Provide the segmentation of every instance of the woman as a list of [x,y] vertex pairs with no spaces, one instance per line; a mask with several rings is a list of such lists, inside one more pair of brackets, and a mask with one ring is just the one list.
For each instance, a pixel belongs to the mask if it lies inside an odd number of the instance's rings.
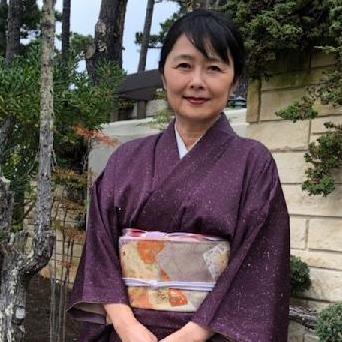
[[[288,215],[275,164],[269,151],[258,142],[236,136],[222,112],[231,92],[242,72],[244,64],[244,49],[240,36],[227,16],[204,10],[199,10],[190,13],[178,20],[169,31],[162,49],[159,67],[169,103],[175,113],[175,119],[163,133],[122,144],[111,157],[104,171],[93,186],[86,242],[71,298],[71,314],[86,322],[81,341],[166,342],[236,341],[247,342],[286,341],[289,292],[289,228]],[[123,228],[135,227],[147,231],[199,233],[222,238],[230,243],[229,263],[198,309],[193,313],[137,309],[130,306],[122,277],[118,251],[118,241]],[[105,325],[105,313],[112,323]]]

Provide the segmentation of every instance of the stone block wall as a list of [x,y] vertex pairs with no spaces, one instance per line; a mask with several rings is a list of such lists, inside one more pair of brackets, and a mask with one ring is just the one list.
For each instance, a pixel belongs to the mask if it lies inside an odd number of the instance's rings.
[[[41,270],[40,273],[44,278],[54,278],[60,282],[67,281],[68,285],[71,287],[74,281],[82,250],[86,232],[78,229],[80,222],[80,213],[82,218],[83,207],[78,204],[73,203],[60,197],[63,192],[63,189],[59,187],[55,192],[55,202],[52,211],[52,224],[55,230],[56,238],[53,254],[48,265]],[[36,213],[34,208],[24,221],[24,226],[32,237],[34,230],[34,225]],[[26,246],[28,252],[31,248],[32,238],[29,238]]]
[[[305,178],[305,171],[308,165],[304,160],[304,155],[308,148],[309,143],[315,141],[325,130],[323,123],[329,121],[342,124],[342,107],[333,107],[316,103],[315,108],[319,113],[318,118],[294,123],[281,119],[275,115],[275,111],[286,108],[290,104],[301,98],[308,86],[319,83],[321,75],[328,68],[333,68],[334,61],[332,57],[319,53],[315,53],[310,56],[302,56],[303,62],[280,61],[278,65],[271,70],[274,75],[267,80],[254,80],[250,82],[248,93],[247,120],[250,124],[247,131],[248,136],[262,142],[270,149],[277,164],[291,219],[291,253],[298,256],[309,265],[312,279],[312,287],[295,302],[319,310],[333,303],[342,302],[342,169],[335,172],[336,190],[325,198],[321,196],[310,196],[301,190],[301,184]],[[307,332],[303,328],[299,329],[297,324],[292,323],[290,331],[290,341],[315,341],[315,337]]]
[[[147,102],[146,107],[146,117],[153,117],[155,113],[164,110],[168,108],[168,105],[166,101],[162,99],[155,99],[157,100],[152,100]],[[133,109],[129,114],[128,117],[130,119],[136,119],[137,117],[137,102],[135,102]]]

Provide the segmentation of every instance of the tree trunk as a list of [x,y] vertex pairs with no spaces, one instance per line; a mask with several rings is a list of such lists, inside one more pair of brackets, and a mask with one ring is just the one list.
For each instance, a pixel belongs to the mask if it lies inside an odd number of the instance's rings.
[[[0,128],[0,177],[3,176],[2,167],[1,167],[4,162],[5,147],[10,136],[14,122],[12,118],[10,117],[5,120],[4,124]],[[2,220],[2,212],[5,213],[4,208],[6,208],[7,203],[11,203],[11,205],[8,204],[8,209],[12,216],[13,204],[13,197],[10,202],[4,201],[2,196],[6,196],[5,193],[5,186],[0,184],[0,235],[3,235],[1,231],[6,231],[5,227],[10,226],[10,224],[5,224]],[[3,252],[1,248],[1,236],[0,239],[0,274],[1,276],[4,257]],[[0,276],[0,292],[1,290],[1,283],[2,281]],[[5,179],[3,178],[2,180],[4,183]],[[5,207],[1,207],[4,203]],[[1,183],[1,178],[0,181]]]
[[6,63],[10,64],[14,57],[20,53],[20,32],[22,12],[22,0],[10,0],[8,10],[8,31],[7,35],[6,58]]
[[125,21],[127,2],[127,0],[119,0],[118,3],[115,19],[114,24],[114,30],[113,34],[114,38],[113,46],[111,47],[110,45],[110,51],[109,49],[110,57],[109,61],[110,60],[116,61],[121,68],[122,66],[122,60],[123,40],[123,36]]
[[95,83],[97,83],[96,70],[97,65],[102,61],[115,61],[122,68],[122,45],[125,17],[127,4],[127,0],[102,0],[99,17],[95,29],[95,42],[93,47],[89,47],[86,55],[87,63],[87,69]]
[[6,46],[7,42],[6,41],[6,31],[7,25],[6,21],[7,15],[7,0],[1,0],[0,3],[0,16],[1,14],[0,21],[0,56],[5,56]]
[[26,238],[26,234],[23,231],[15,234],[11,233],[6,246],[3,246],[4,254],[1,277],[0,300],[0,307],[1,311],[0,322],[0,340],[6,342],[19,341],[23,341],[25,332],[23,323],[26,315],[26,293],[28,282],[30,277],[25,271],[26,258],[24,252]]
[[28,283],[31,277],[47,264],[52,254],[54,242],[54,233],[51,229],[51,211],[52,205],[51,182],[51,161],[53,138],[53,63],[55,19],[54,10],[55,0],[43,0],[42,33],[41,107],[40,120],[40,149],[38,183],[38,196],[36,206],[36,220],[32,240],[32,248],[29,254],[25,254],[28,232],[23,231],[15,233],[11,232],[10,219],[12,215],[13,200],[8,185],[2,177],[0,181],[0,231],[2,238],[0,245],[1,251],[4,256],[1,275],[0,302],[0,342],[24,341],[24,321],[26,313],[26,292]]
[[40,149],[39,160],[38,183],[38,194],[36,206],[36,210],[35,235],[33,241],[33,255],[30,259],[32,269],[37,272],[46,265],[52,255],[54,240],[54,232],[51,228],[51,212],[53,200],[51,186],[51,169],[53,146],[53,65],[54,43],[55,21],[54,10],[55,0],[44,0],[42,27],[43,33],[41,81],[41,101],[40,124]]
[[2,175],[1,166],[3,162],[4,162],[3,157],[5,151],[5,147],[7,144],[14,122],[13,118],[9,117],[8,117],[0,128],[0,176]]
[[[138,67],[138,72],[143,72],[146,68],[146,61],[149,43],[150,32],[152,23],[154,4],[155,4],[155,0],[148,0],[146,10],[145,20],[143,32],[142,42],[140,51],[140,55]],[[139,101],[137,104],[137,117],[138,119],[142,119],[146,117],[146,101]]]
[[150,33],[152,23],[154,4],[155,4],[155,0],[148,0],[146,10],[145,20],[143,32],[142,41],[140,52],[140,57],[138,67],[138,72],[143,71],[146,69],[146,59],[148,50]]
[[67,65],[69,52],[70,44],[70,25],[71,5],[71,0],[63,0],[63,4],[62,23],[62,58],[65,65]]

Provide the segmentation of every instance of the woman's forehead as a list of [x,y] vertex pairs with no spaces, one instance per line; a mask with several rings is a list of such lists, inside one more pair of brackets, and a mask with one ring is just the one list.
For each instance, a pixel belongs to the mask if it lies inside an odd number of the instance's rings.
[[[192,59],[194,54],[198,52],[204,56],[207,60],[214,62],[223,62],[221,57],[219,55],[215,50],[212,43],[208,37],[203,38],[203,47],[205,51],[206,55],[201,51],[197,48],[193,40],[184,34],[182,34],[176,41],[171,51],[170,52],[174,59]],[[229,57],[229,50],[227,47],[227,54]]]

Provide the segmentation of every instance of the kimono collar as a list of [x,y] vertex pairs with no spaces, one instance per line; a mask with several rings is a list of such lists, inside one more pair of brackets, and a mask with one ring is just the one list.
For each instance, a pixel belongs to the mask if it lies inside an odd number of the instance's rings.
[[[174,123],[175,136],[179,154],[179,158],[181,159],[193,148],[206,132],[206,131],[193,143],[189,149],[186,146],[183,139],[179,133],[177,129],[176,123],[175,125]],[[213,125],[215,124],[217,120],[219,120],[220,117],[218,117],[207,130]]]
[[156,185],[170,174],[178,163],[187,163],[203,157],[203,155],[209,153],[208,158],[212,153],[216,147],[222,144],[222,142],[228,138],[232,138],[236,136],[235,132],[232,129],[224,113],[222,113],[218,119],[206,132],[186,155],[181,159],[180,157],[176,139],[175,126],[175,120],[172,121],[164,132],[160,136],[155,148],[155,160],[154,185]]
[[[133,217],[134,226],[147,227],[151,227],[155,226],[156,222],[167,232],[172,232],[179,228],[181,224],[181,208],[183,201],[201,185],[203,180],[221,157],[226,152],[236,135],[231,128],[224,114],[210,127],[202,137],[184,157],[180,160],[175,136],[174,121],[168,126],[166,131],[160,134],[156,142],[154,154],[154,167],[152,171],[152,182],[142,206],[137,212],[137,216]],[[151,212],[155,213],[151,218]],[[153,208],[159,207],[157,211]]]
[[189,152],[185,145],[185,144],[176,127],[176,125],[174,125],[175,133],[176,140],[179,154],[179,158],[181,159]]
[[[222,112],[219,117],[205,133],[200,138],[194,145],[195,145],[200,141],[207,138],[215,140],[216,133],[220,132],[225,134],[232,135],[236,135],[236,134],[231,127],[228,120],[223,112]],[[162,135],[162,141],[172,146],[178,146],[178,142],[177,133],[179,134],[176,129],[175,122],[175,118],[168,126]],[[183,143],[184,143],[181,137],[179,136]]]

